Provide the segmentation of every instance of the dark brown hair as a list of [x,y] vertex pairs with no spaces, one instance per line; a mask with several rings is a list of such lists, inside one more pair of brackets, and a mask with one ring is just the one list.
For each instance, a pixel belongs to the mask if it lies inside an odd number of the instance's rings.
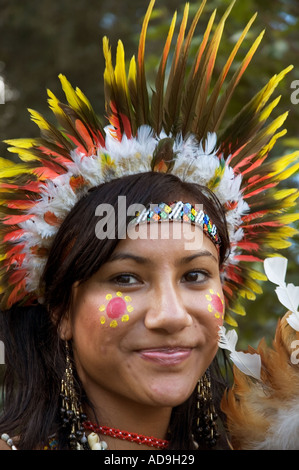
[[[229,242],[223,210],[215,196],[208,190],[196,184],[183,182],[174,175],[155,172],[148,172],[143,174],[125,176],[101,185],[91,190],[81,198],[63,222],[53,242],[41,282],[44,292],[45,304],[24,308],[15,307],[1,315],[1,331],[5,341],[6,363],[6,373],[4,385],[4,411],[0,420],[0,431],[16,434],[20,437],[19,445],[20,449],[33,449],[46,442],[50,434],[59,430],[59,448],[67,448],[66,439],[59,425],[59,401],[60,383],[64,369],[64,348],[57,331],[61,319],[70,306],[72,287],[75,282],[85,282],[109,259],[119,240],[117,238],[100,240],[95,234],[95,226],[97,219],[95,212],[98,205],[107,203],[113,206],[117,215],[118,207],[118,196],[125,196],[127,207],[135,203],[146,205],[153,203],[165,202],[169,203],[176,200],[201,204],[216,226],[222,242],[219,254],[221,266],[229,251]],[[191,410],[192,396],[189,401],[174,410],[172,423],[173,433],[172,449],[191,449],[193,444],[190,434],[192,416],[185,410]],[[52,322],[51,314],[56,311],[56,325]],[[84,396],[84,392],[81,387],[80,393]],[[116,234],[118,228],[116,216]]]

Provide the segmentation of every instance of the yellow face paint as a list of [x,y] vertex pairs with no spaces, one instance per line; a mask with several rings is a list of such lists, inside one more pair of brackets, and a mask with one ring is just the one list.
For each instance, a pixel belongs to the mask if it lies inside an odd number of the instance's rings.
[[103,313],[105,312],[106,316],[101,315],[100,319],[100,323],[103,325],[111,319],[109,325],[112,329],[118,326],[118,321],[125,322],[129,321],[129,316],[128,312],[131,313],[134,309],[130,303],[132,299],[127,295],[123,296],[123,294],[121,291],[117,291],[115,295],[108,293],[105,297],[105,302],[99,306],[99,311]]

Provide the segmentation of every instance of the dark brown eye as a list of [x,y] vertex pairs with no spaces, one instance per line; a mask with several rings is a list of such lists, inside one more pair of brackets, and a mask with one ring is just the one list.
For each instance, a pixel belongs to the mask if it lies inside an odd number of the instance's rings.
[[128,274],[121,274],[114,278],[114,281],[119,284],[125,285],[129,285],[134,284],[138,281],[134,275]]
[[205,272],[201,271],[194,271],[186,273],[183,277],[183,282],[198,283],[200,283],[206,280],[208,276],[209,275]]

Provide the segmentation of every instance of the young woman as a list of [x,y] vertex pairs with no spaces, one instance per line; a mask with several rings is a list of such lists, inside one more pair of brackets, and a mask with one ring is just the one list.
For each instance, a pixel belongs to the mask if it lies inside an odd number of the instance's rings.
[[293,233],[282,214],[284,209],[292,207],[296,198],[293,190],[277,192],[276,186],[283,177],[285,166],[290,165],[287,177],[295,170],[295,154],[266,164],[267,154],[281,133],[276,133],[285,117],[279,117],[266,130],[262,127],[274,106],[266,106],[272,92],[288,70],[271,79],[268,84],[220,135],[216,135],[231,95],[261,38],[257,39],[224,93],[222,87],[233,58],[252,22],[246,26],[210,96],[208,91],[219,41],[230,7],[212,33],[213,13],[189,75],[187,71],[188,52],[195,28],[205,3],[201,5],[185,37],[189,4],[185,8],[168,80],[164,88],[165,68],[176,17],[172,21],[157,76],[156,88],[150,103],[144,72],[144,50],[147,25],[154,4],[151,0],[141,32],[137,64],[132,57],[127,79],[122,42],[118,45],[116,68],[113,68],[108,41],[104,37],[106,110],[111,126],[103,129],[89,102],[80,90],[74,90],[64,77],[60,77],[69,104],[63,104],[49,91],[49,103],[60,124],[57,128],[33,110],[31,116],[41,129],[41,138],[9,141],[22,160],[16,165],[3,159],[0,175],[2,214],[0,267],[1,281],[1,336],[5,344],[6,372],[4,386],[4,405],[0,423],[1,448],[34,449],[196,449],[229,447],[220,409],[224,386],[216,359],[220,327],[224,321],[236,325],[234,314],[245,313],[240,299],[253,296],[261,290],[256,280],[262,277],[250,264],[264,259],[278,241],[281,247]]
[[[6,346],[7,368],[12,367],[6,389],[13,391],[6,398],[6,411],[2,419],[1,431],[14,436],[19,429],[17,448],[41,448],[47,444],[49,436],[55,434],[59,447],[67,446],[72,426],[61,427],[61,380],[66,366],[65,345],[67,340],[74,362],[74,370],[78,376],[78,394],[88,420],[101,425],[170,441],[169,448],[194,449],[199,415],[196,409],[198,398],[197,383],[212,363],[218,348],[218,327],[223,321],[223,299],[220,272],[229,246],[225,221],[220,205],[206,189],[192,183],[183,183],[173,175],[150,172],[121,178],[97,187],[80,200],[63,222],[55,238],[44,273],[44,307],[19,308],[3,317],[2,331],[7,331]],[[117,210],[118,195],[125,196],[128,207],[137,202],[146,206],[156,200],[170,203],[176,198],[202,205],[215,221],[222,242],[219,249],[200,227],[194,225],[194,229],[203,235],[193,248],[187,250],[189,222],[160,223],[158,238],[151,238],[149,230],[155,222],[140,224],[139,238],[111,239],[98,239],[95,228],[99,218],[95,216],[96,208],[108,202]],[[148,447],[137,443],[104,436],[109,449],[139,449]],[[218,303],[211,313],[208,309],[212,290],[218,297]],[[215,397],[221,398],[223,387],[215,382]],[[173,229],[178,223],[183,232],[174,233]],[[15,367],[15,354],[20,358]]]

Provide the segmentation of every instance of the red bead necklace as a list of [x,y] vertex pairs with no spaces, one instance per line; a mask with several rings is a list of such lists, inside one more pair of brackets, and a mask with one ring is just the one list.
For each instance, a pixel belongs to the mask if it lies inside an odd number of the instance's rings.
[[159,449],[165,449],[168,447],[169,441],[139,434],[126,431],[121,431],[121,430],[105,426],[99,426],[90,422],[91,421],[86,421],[82,424],[86,430],[90,430],[98,434],[102,434],[119,439],[125,440],[139,444],[144,444],[150,447],[155,447]]

